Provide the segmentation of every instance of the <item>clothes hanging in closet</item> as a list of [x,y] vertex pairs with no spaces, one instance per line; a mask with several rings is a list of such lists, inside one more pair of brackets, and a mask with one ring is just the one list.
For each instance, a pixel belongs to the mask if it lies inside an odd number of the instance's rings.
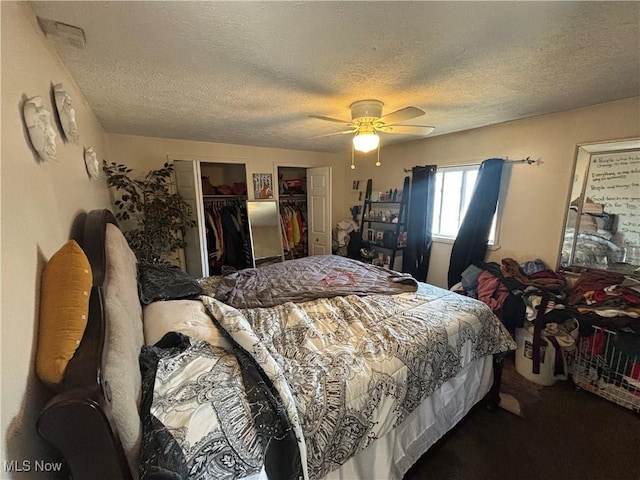
[[242,202],[235,200],[224,200],[205,203],[206,236],[210,275],[221,275],[222,266],[227,265],[239,269],[251,266],[251,256],[246,233],[247,218],[246,205]]
[[285,251],[291,253],[294,258],[304,257],[308,255],[307,228],[307,217],[306,200],[302,201],[283,201],[280,206],[280,212],[283,236],[283,246]]

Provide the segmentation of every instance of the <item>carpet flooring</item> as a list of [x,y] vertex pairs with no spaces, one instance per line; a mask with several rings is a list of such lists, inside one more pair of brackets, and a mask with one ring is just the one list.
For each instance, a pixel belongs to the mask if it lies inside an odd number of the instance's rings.
[[405,476],[404,480],[595,480],[640,480],[640,414],[610,402],[592,393],[576,389],[571,381],[560,381],[550,387],[543,387],[528,381],[516,372],[511,359],[505,359],[502,390],[518,398],[521,409],[520,416],[505,410],[489,411],[483,406],[477,406],[451,431],[419,460]]

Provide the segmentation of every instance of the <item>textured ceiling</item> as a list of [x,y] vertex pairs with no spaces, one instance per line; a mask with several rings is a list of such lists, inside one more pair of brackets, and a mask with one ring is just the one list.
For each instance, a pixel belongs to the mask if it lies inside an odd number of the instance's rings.
[[[431,136],[640,95],[640,2],[97,2],[32,2],[36,15],[83,28],[88,48],[80,50],[50,38],[107,132],[328,152],[349,152],[349,135],[310,138],[340,130],[342,125],[309,118],[312,113],[350,120],[350,103],[371,97],[385,102],[383,114],[411,105],[423,109],[427,114],[407,123],[436,126]],[[384,134],[381,145],[416,139],[409,136]]]

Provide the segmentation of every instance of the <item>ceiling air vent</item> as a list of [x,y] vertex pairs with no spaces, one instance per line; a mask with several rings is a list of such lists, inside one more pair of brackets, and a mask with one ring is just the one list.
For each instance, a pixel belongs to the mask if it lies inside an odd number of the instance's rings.
[[72,46],[81,49],[86,49],[86,39],[83,29],[67,24],[48,19],[37,17],[38,22],[43,32],[48,36],[54,37],[63,44]]

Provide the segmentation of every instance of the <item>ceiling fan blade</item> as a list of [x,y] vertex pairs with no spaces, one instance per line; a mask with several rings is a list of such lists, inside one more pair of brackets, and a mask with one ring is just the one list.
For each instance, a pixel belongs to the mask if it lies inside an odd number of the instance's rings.
[[388,124],[394,124],[412,119],[421,116],[425,114],[425,112],[419,108],[410,106],[396,111],[383,116],[376,120],[380,122]]
[[386,125],[379,127],[375,129],[384,133],[400,134],[420,136],[427,136],[435,130],[435,127],[431,126],[411,125]]
[[326,121],[341,123],[347,125],[351,126],[354,124],[351,122],[346,120],[342,120],[330,117],[325,116],[313,115],[309,115],[309,117]]
[[319,138],[333,136],[338,135],[349,134],[357,132],[357,128],[352,129],[343,131],[335,132],[327,134],[319,135],[311,137],[312,138]]

